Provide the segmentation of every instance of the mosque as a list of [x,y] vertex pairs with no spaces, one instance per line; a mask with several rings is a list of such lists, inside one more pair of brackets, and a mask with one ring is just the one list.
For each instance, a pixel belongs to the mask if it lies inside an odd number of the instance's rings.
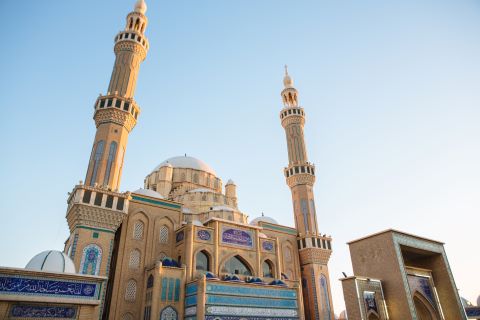
[[[145,34],[148,23],[145,0],[138,0],[126,19],[125,29],[116,35],[114,49],[116,58],[107,93],[98,97],[95,102],[93,115],[96,131],[85,179],[77,184],[69,194],[66,216],[70,233],[62,251],[45,251],[33,257],[24,269],[0,267],[0,319],[66,319],[257,320],[287,320],[297,319],[334,320],[328,263],[332,250],[332,238],[319,232],[314,200],[315,166],[308,160],[304,135],[305,111],[298,103],[298,93],[286,69],[281,94],[283,106],[279,112],[279,120],[286,133],[288,164],[284,169],[285,182],[291,190],[295,228],[279,225],[273,218],[262,216],[249,221],[247,214],[239,210],[235,182],[229,179],[224,186],[222,180],[208,164],[187,155],[172,157],[162,162],[145,177],[144,188],[130,192],[119,191],[128,137],[139,119],[141,110],[134,97],[140,65],[147,55],[150,45]],[[350,242],[355,276],[342,279],[348,319],[465,319],[441,243],[392,230]],[[408,286],[419,286],[414,295],[404,294]]]

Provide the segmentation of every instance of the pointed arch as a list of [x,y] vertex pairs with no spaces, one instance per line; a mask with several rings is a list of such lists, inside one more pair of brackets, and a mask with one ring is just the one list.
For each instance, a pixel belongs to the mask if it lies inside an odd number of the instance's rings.
[[275,273],[274,269],[274,265],[272,261],[268,259],[267,259],[263,261],[262,266],[262,276],[265,277],[270,278],[274,278]]
[[250,276],[254,275],[253,274],[253,269],[246,259],[239,255],[234,254],[228,258],[225,259],[221,270],[222,270],[223,273],[236,274]]
[[415,307],[417,315],[417,319],[422,320],[439,320],[439,317],[437,312],[430,302],[423,294],[418,291],[416,291],[413,296],[413,300]]
[[195,255],[195,270],[198,272],[205,272],[212,271],[212,256],[208,251],[204,249],[200,249],[199,251],[198,249]]
[[100,270],[101,263],[102,257],[102,251],[101,247],[96,244],[88,244],[83,250],[80,267],[80,273],[85,274],[94,275],[98,275]]

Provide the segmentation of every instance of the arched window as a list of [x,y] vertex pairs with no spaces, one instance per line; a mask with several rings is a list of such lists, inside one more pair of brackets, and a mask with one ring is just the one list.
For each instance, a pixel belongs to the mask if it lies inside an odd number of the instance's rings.
[[285,246],[283,250],[284,254],[284,258],[286,262],[291,262],[292,260],[292,256],[291,249],[287,246]]
[[321,295],[323,303],[323,305],[322,309],[324,313],[324,317],[328,318],[331,312],[330,313],[331,308],[330,303],[328,291],[328,282],[326,277],[322,274],[320,278],[321,291]]
[[98,275],[100,268],[102,256],[102,251],[100,247],[95,244],[90,244],[83,249],[83,253],[80,266],[80,273],[84,274],[93,275]]
[[251,270],[241,257],[237,255],[231,258],[227,261],[226,262],[224,268],[225,272],[232,274],[237,274],[251,276],[252,274]]
[[159,241],[162,244],[167,244],[169,239],[169,232],[168,228],[165,225],[160,228]]
[[94,185],[98,171],[98,168],[103,155],[104,145],[104,141],[102,140],[98,142],[95,150],[94,159],[93,157],[94,164],[92,173],[89,185],[92,186]]
[[125,291],[125,300],[128,301],[132,302],[135,301],[136,297],[137,285],[135,280],[131,279],[127,282],[127,285]]
[[129,27],[129,29],[132,29],[133,25],[133,18],[130,18]]
[[178,319],[178,315],[176,310],[172,307],[170,306],[168,306],[161,311],[160,320],[176,320]]
[[112,164],[116,153],[117,148],[117,144],[116,142],[112,142],[110,145],[109,153],[107,163],[105,175],[104,180],[104,185],[108,185],[111,171]]
[[208,253],[202,250],[203,251],[198,252],[196,256],[196,270],[201,272],[205,272],[210,271],[210,259]]
[[135,30],[139,30],[140,23],[140,19],[138,17],[135,24]]
[[141,254],[139,250],[137,249],[135,249],[131,251],[130,255],[129,264],[129,268],[133,269],[137,269],[140,265]]
[[269,260],[265,260],[262,265],[263,275],[263,277],[273,278],[274,276],[273,267],[273,263]]
[[133,233],[133,238],[137,240],[141,240],[143,239],[144,223],[141,221],[137,221],[136,223],[135,221]]

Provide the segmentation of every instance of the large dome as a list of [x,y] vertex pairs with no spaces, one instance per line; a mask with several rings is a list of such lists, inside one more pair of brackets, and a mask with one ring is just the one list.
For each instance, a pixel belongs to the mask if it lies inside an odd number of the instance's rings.
[[75,267],[73,262],[67,255],[60,251],[52,250],[48,250],[40,253],[34,256],[28,263],[25,268],[26,269],[37,271],[41,271],[61,273],[76,273]]
[[173,157],[166,160],[156,167],[153,171],[158,171],[161,167],[170,165],[176,168],[189,168],[197,170],[204,171],[216,176],[215,172],[209,165],[202,161],[196,158],[188,156],[176,156],[178,157]]

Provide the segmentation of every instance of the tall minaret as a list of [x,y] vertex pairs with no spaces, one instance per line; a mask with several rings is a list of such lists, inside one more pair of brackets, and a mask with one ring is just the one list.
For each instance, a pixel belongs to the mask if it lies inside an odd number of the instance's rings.
[[123,164],[123,160],[129,133],[135,126],[140,110],[133,97],[140,64],[145,59],[149,46],[148,41],[144,34],[147,23],[146,12],[147,7],[144,0],[137,0],[133,10],[127,16],[125,29],[116,35],[114,50],[116,58],[107,94],[99,96],[94,105],[94,118],[97,129],[85,181],[78,184],[69,195],[67,212],[66,216],[71,234],[65,243],[65,251],[73,261],[78,273],[107,277],[108,281],[100,293],[101,305],[90,319],[108,319],[109,299],[113,287],[111,270],[114,270],[119,236],[117,232],[128,212],[130,193],[118,193]]
[[328,269],[328,261],[331,254],[331,238],[319,233],[315,208],[313,189],[315,178],[315,166],[308,161],[307,153],[304,136],[305,112],[298,104],[298,91],[294,88],[292,79],[288,73],[287,67],[285,65],[284,88],[281,93],[284,106],[280,113],[281,124],[285,130],[288,149],[289,165],[284,170],[287,184],[291,190],[296,228],[298,233],[297,240],[300,256],[302,279],[302,288],[304,300],[305,319],[326,320],[334,320]]
[[125,29],[116,35],[114,50],[116,58],[107,94],[99,96],[94,106],[94,118],[97,129],[85,181],[85,185],[102,187],[106,189],[115,190],[119,188],[124,156],[129,134],[136,124],[140,109],[133,98],[137,80],[140,64],[146,57],[150,45],[144,34],[148,21],[145,15],[147,7],[143,0],[138,0],[133,11],[127,15]]

